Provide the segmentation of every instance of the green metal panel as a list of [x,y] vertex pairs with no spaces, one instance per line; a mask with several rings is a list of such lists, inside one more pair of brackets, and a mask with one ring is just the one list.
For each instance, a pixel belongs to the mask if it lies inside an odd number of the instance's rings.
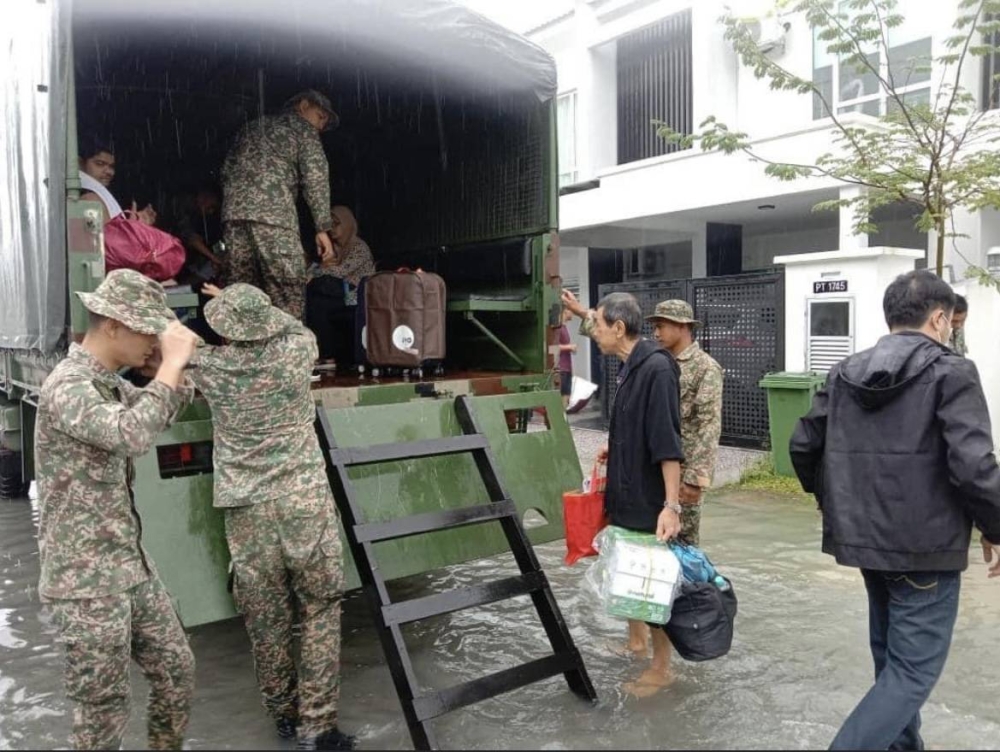
[[[136,502],[144,523],[144,541],[187,627],[219,620],[236,614],[226,588],[229,554],[225,543],[222,512],[212,508],[212,475],[208,473],[184,478],[161,479],[155,449],[137,462]],[[522,515],[535,509],[547,523],[529,529],[529,536],[535,544],[563,538],[561,493],[579,487],[582,479],[576,452],[558,393],[550,390],[475,397],[471,403],[489,440],[505,484]],[[475,505],[489,500],[470,455],[458,455],[355,468],[350,470],[366,520],[385,520],[441,509]],[[327,410],[339,445],[346,447],[444,437],[461,434],[451,399],[422,399],[408,402]],[[434,533],[376,545],[379,563],[387,578],[398,578],[503,552],[507,545],[497,522],[463,529]],[[210,440],[213,432],[203,405],[197,405],[158,439],[157,446]],[[549,429],[527,433],[510,433],[505,411],[522,411],[543,407],[548,417]],[[347,587],[359,586],[356,570],[347,553]],[[522,386],[524,379],[513,378],[512,385]]]
[[71,333],[76,337],[82,337],[88,327],[89,317],[85,308],[74,293],[78,291],[87,292],[94,291],[106,275],[103,254],[102,205],[95,201],[68,200],[67,205],[67,275],[68,279]]
[[[232,617],[236,613],[227,589],[229,554],[225,539],[222,511],[212,507],[213,474],[209,473],[186,477],[165,479],[160,477],[156,448],[136,462],[136,504],[143,522],[143,540],[172,597],[184,624],[189,627]],[[212,441],[212,421],[202,418],[188,421],[180,421],[159,436],[157,446],[191,442]]]

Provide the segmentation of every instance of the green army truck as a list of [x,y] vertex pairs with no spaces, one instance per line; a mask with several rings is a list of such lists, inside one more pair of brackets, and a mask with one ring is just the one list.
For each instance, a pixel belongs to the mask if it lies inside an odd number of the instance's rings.
[[[140,3],[106,0],[14,0],[5,10],[4,46],[13,53],[0,74],[0,106],[5,114],[0,205],[0,386],[7,467],[17,458],[26,484],[32,477],[32,428],[41,384],[72,342],[82,339],[88,319],[73,292],[94,290],[104,276],[101,206],[80,198],[77,139],[95,134],[113,142],[119,172],[110,188],[122,204],[165,206],[181,185],[216,176],[238,128],[306,87],[329,94],[342,124],[324,138],[335,202],[351,204],[380,269],[408,267],[438,272],[448,285],[445,373],[428,378],[379,378],[343,371],[314,385],[341,448],[460,435],[454,398],[467,394],[513,497],[535,543],[562,538],[561,492],[580,485],[580,469],[551,368],[559,315],[555,106],[556,77],[553,59],[530,42],[451,2],[439,0],[261,0]],[[228,560],[220,513],[212,507],[212,420],[207,404],[199,398],[137,463],[136,497],[147,545],[186,625],[202,624],[234,615],[227,584]],[[474,463],[466,454],[356,467],[349,471],[367,520],[376,521],[489,501]],[[383,575],[401,577],[507,550],[498,524],[443,531],[378,545]],[[171,304],[183,318],[197,316],[196,296],[172,292]],[[348,582],[359,584],[352,566]]]

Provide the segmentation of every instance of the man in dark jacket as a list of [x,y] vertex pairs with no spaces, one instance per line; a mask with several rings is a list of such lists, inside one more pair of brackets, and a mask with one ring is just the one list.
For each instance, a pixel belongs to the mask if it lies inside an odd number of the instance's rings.
[[[618,388],[609,426],[609,448],[601,452],[608,462],[608,475],[605,499],[606,511],[612,525],[654,534],[663,542],[674,537],[681,531],[680,470],[683,457],[680,428],[679,368],[672,355],[654,342],[641,339],[642,311],[634,297],[626,293],[612,293],[598,304],[592,336],[603,354],[617,356],[623,363],[618,375]],[[670,643],[662,629],[653,629],[653,657],[650,668],[625,689],[633,694],[647,697],[670,683]]]
[[960,575],[967,567],[972,524],[980,528],[985,561],[999,560],[989,571],[990,577],[1000,576],[1000,469],[994,455],[987,407],[975,365],[948,349],[955,296],[948,284],[925,270],[899,276],[885,291],[883,306],[890,332],[873,347],[846,359],[831,370],[826,388],[816,394],[811,412],[799,421],[790,443],[792,461],[804,489],[815,494],[823,514],[823,549],[842,565],[860,568],[868,591],[871,650],[875,666],[876,683],[849,716],[833,742],[832,749],[922,749],[919,712],[943,670],[957,613]]

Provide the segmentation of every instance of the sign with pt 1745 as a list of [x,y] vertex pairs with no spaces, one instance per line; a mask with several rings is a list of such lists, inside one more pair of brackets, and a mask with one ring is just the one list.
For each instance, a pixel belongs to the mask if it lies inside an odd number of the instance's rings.
[[848,280],[823,280],[821,281],[814,281],[813,286],[813,290],[814,294],[827,293],[844,293],[848,291]]

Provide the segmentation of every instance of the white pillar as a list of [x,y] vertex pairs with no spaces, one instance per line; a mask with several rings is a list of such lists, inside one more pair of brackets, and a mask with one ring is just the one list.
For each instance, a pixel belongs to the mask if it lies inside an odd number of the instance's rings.
[[[843,251],[858,250],[867,248],[869,244],[869,238],[867,234],[855,234],[853,229],[855,222],[855,207],[839,207],[839,243],[838,250]],[[860,196],[865,189],[854,186],[840,188],[840,200],[846,200]]]

